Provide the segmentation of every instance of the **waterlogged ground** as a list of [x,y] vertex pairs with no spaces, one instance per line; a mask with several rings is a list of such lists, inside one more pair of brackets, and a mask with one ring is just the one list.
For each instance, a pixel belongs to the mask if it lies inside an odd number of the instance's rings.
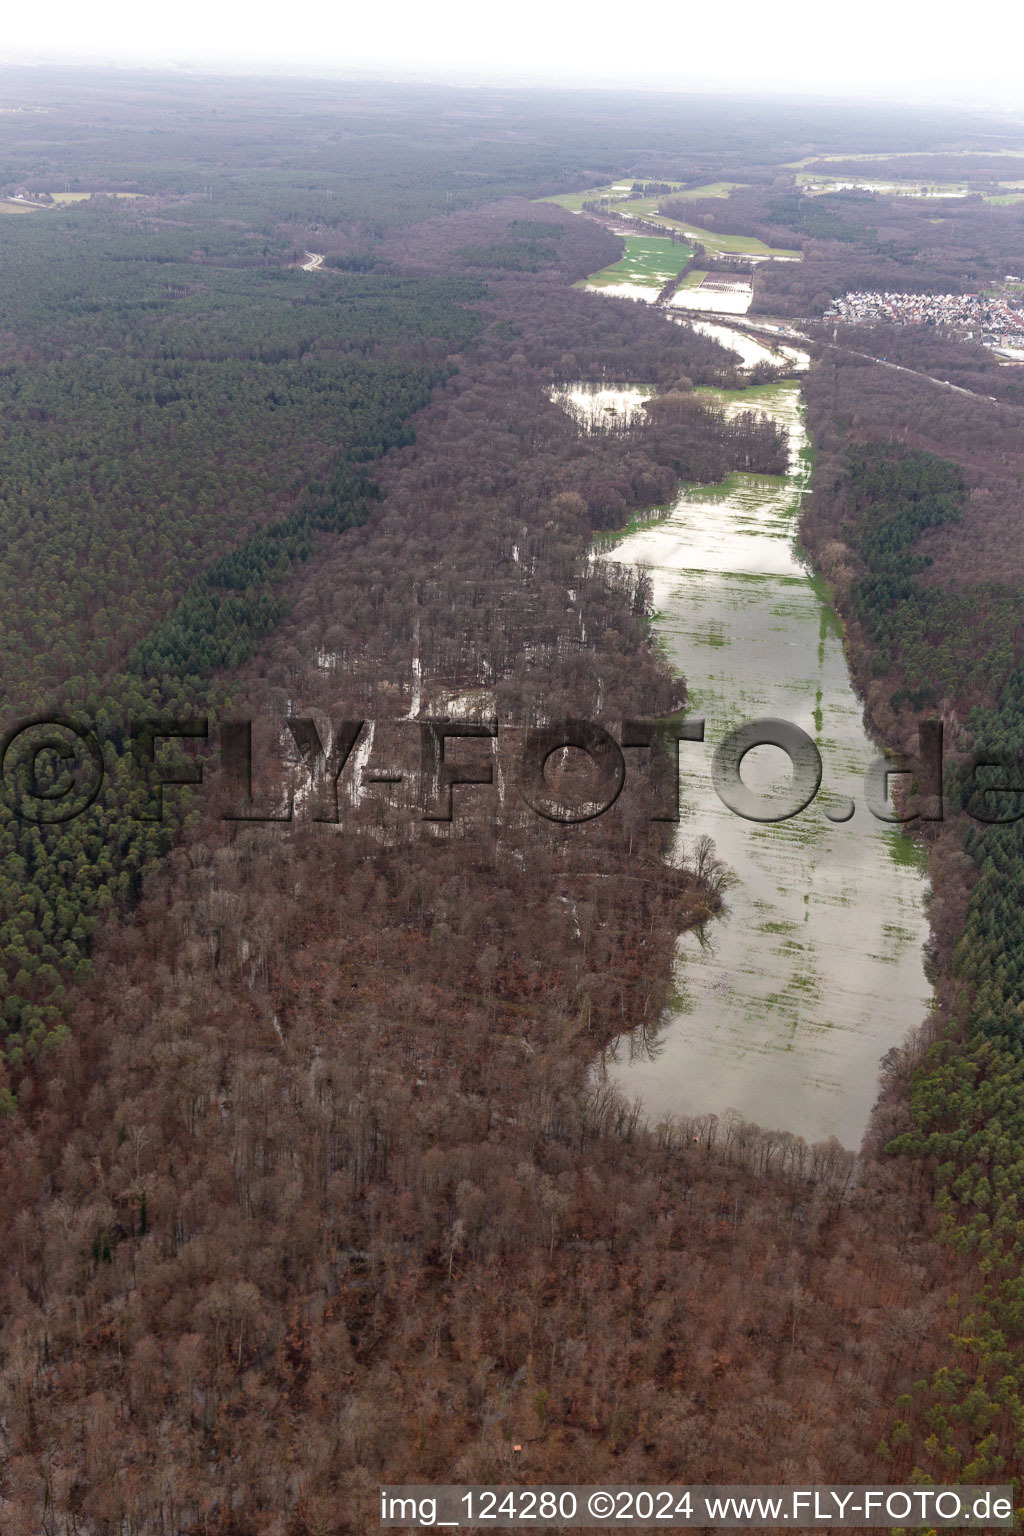
[[[618,262],[590,276],[585,283],[586,287],[612,288],[619,294],[624,287],[642,290],[641,296],[653,302],[663,287],[683,269],[693,253],[692,248],[678,241],[645,235],[625,237],[623,256]],[[631,292],[628,296],[639,296]]]
[[928,183],[917,180],[884,181],[861,179],[834,179],[821,174],[799,173],[796,179],[806,192],[815,195],[852,190],[858,190],[884,194],[924,198],[961,198],[969,195],[970,189],[965,183]]
[[799,371],[806,371],[809,361],[807,353],[772,337],[773,345],[769,346],[765,340],[730,326],[695,320],[688,322],[694,330],[710,337],[739,355],[741,367],[748,370],[762,362],[776,366],[787,365]]
[[622,384],[590,383],[583,381],[551,388],[550,398],[591,431],[607,426],[629,423],[641,410],[654,391],[649,386]]
[[670,307],[687,310],[700,310],[723,314],[744,314],[749,310],[753,296],[752,283],[737,284],[728,289],[696,287],[681,287],[668,300]]
[[621,181],[613,184],[576,193],[555,195],[537,201],[556,203],[564,208],[579,213],[587,202],[602,205],[612,212],[675,232],[698,241],[709,251],[719,254],[742,254],[761,259],[773,258],[778,259],[801,260],[801,253],[796,250],[769,247],[755,237],[722,234],[712,229],[691,227],[660,213],[660,205],[670,197],[681,193],[688,202],[702,197],[709,200],[708,213],[714,209],[714,199],[727,196],[731,190],[744,184],[720,182],[686,190],[682,183],[664,183],[672,188],[669,194],[634,198],[630,196],[632,182]]
[[[692,932],[679,939],[675,1000],[653,1037],[623,1036],[604,1064],[609,1077],[630,1096],[641,1096],[649,1118],[737,1110],[749,1120],[816,1139],[835,1133],[849,1147],[859,1144],[877,1089],[880,1057],[926,1014],[930,992],[923,970],[925,884],[910,843],[867,811],[862,774],[876,753],[863,728],[861,707],[851,687],[836,619],[798,559],[794,536],[800,498],[807,481],[806,442],[798,384],[788,382],[719,397],[732,412],[755,404],[790,429],[791,461],[787,477],[734,476],[719,488],[684,492],[665,520],[637,531],[599,557],[647,565],[653,582],[657,637],[690,686],[691,712],[706,715],[706,743],[680,747],[682,811],[673,856],[681,859],[698,834],[709,833],[739,882],[729,894],[729,914],[708,927],[704,947]],[[721,803],[710,782],[711,753],[728,730],[766,715],[790,720],[814,737],[823,761],[822,790],[808,809],[790,821],[767,825],[741,820]],[[788,762],[777,748],[759,747],[743,761],[743,778],[751,787],[768,789],[788,782]],[[835,825],[824,814],[851,798],[857,807],[851,820]]]

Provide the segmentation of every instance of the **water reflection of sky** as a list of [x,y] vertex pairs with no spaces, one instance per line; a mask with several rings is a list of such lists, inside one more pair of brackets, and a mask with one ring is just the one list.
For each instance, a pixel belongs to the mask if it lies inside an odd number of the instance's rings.
[[[659,635],[673,664],[688,680],[693,712],[707,715],[706,743],[680,748],[682,815],[674,856],[682,857],[697,835],[708,832],[739,882],[729,895],[729,915],[710,926],[706,948],[690,933],[680,937],[676,1004],[655,1034],[652,1054],[624,1036],[607,1066],[610,1077],[630,1095],[641,1095],[650,1117],[736,1110],[753,1121],[817,1139],[834,1133],[849,1146],[858,1144],[877,1092],[878,1062],[925,1014],[930,993],[923,971],[925,881],[895,835],[866,810],[862,773],[876,753],[863,728],[861,707],[851,687],[836,619],[819,600],[798,559],[794,539],[805,439],[797,385],[786,383],[753,392],[750,397],[791,431],[791,470],[786,481],[738,475],[717,493],[683,494],[666,520],[617,544],[605,557],[649,566]],[[784,717],[815,737],[824,764],[822,791],[807,810],[789,822],[760,826],[735,817],[719,800],[710,782],[711,752],[728,729],[762,716]],[[755,788],[777,783],[773,749],[762,748],[744,761],[743,778]],[[833,825],[824,810],[848,795],[858,806],[851,821]]]

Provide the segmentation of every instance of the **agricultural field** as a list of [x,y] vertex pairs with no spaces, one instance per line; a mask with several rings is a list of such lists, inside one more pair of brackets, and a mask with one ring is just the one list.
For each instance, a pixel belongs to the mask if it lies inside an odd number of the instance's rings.
[[[664,183],[672,188],[672,192],[656,197],[630,199],[628,195],[632,182],[621,181],[609,185],[580,192],[549,197],[537,201],[556,203],[567,210],[581,212],[584,203],[608,199],[610,211],[655,221],[661,226],[691,236],[712,253],[722,255],[746,255],[796,260],[800,259],[800,251],[770,247],[754,237],[721,234],[711,229],[682,224],[660,213],[659,205],[667,196],[678,195],[685,188],[683,183]],[[732,190],[746,184],[721,181],[685,191],[687,198],[725,198]]]
[[711,229],[677,221],[658,214],[658,222],[665,227],[679,232],[703,245],[709,253],[724,255],[746,255],[765,259],[769,258],[798,261],[801,257],[799,250],[771,247],[753,236],[723,234]]
[[[1024,361],[1009,346],[1024,289],[1021,211],[982,203],[1024,195],[1024,126],[903,105],[629,91],[105,71],[0,72],[3,119],[4,212],[74,209],[75,217],[0,219],[0,631],[8,733],[0,764],[0,1214],[11,1239],[0,1267],[0,1536],[345,1535],[380,1523],[379,1488],[520,1475],[527,1487],[606,1480],[776,1483],[792,1475],[880,1486],[1009,1483],[1024,1511],[1024,932],[1024,826],[1018,796],[970,770],[1011,757],[1024,734]],[[788,720],[819,759],[818,803],[775,819],[813,761],[752,758],[746,811],[719,793],[741,721]],[[530,749],[565,712],[609,735],[613,763],[564,737],[549,768]],[[916,730],[917,805],[878,805],[880,752],[911,753]],[[960,196],[816,195],[840,185],[972,189]],[[759,79],[791,68],[792,39],[778,26]],[[591,798],[637,738],[613,804]],[[936,774],[943,721],[962,773]],[[672,749],[698,710],[707,739]]]
[[728,196],[732,191],[740,189],[750,184],[727,181],[719,181],[687,190],[685,195],[689,198],[699,198],[710,197],[723,198]]
[[1012,158],[1019,157],[1022,152],[1021,147],[963,148],[953,152],[946,150],[891,150],[887,151],[824,153],[813,154],[793,162],[783,162],[783,169],[801,170],[809,165],[830,162],[871,162],[890,161],[902,158],[927,159],[949,158],[951,154],[966,160],[976,156]]
[[[789,163],[786,168],[796,172],[796,183],[811,195],[842,190],[866,190],[892,196],[964,198],[978,192],[985,204],[1007,206],[1024,200],[1024,181],[999,179],[995,184],[997,190],[985,190],[986,182],[975,176],[968,180],[933,180],[926,175],[906,176],[888,174],[882,179],[869,179],[871,164],[891,166],[902,157],[896,153],[824,155]],[[993,158],[1020,158],[1020,149],[995,149],[989,152],[964,150],[951,157],[941,152],[922,152],[911,156],[914,162],[931,159],[942,159],[948,162],[952,159],[964,161],[964,170],[970,174],[972,157],[986,152]],[[842,163],[859,162],[865,166],[865,180],[849,173],[833,178],[820,169],[813,171],[804,168],[812,165],[819,166],[831,161]]]
[[1014,204],[1024,200],[1024,182],[1019,181],[999,181],[1000,192],[996,194],[983,194],[983,199],[986,204],[1005,206]]
[[836,179],[820,173],[799,172],[796,177],[797,183],[808,195],[821,195],[839,191],[854,190],[876,192],[888,195],[937,198],[968,196],[970,190],[966,183],[932,182],[916,179],[857,180],[848,178]]
[[[618,182],[595,188],[586,189],[580,192],[556,195],[544,198],[538,201],[554,203],[570,211],[581,212],[584,203],[606,201],[613,203],[629,202],[630,213],[645,214],[656,213],[660,197],[630,199],[628,195],[634,182],[623,180]],[[684,183],[672,182],[661,182],[670,187],[673,196],[683,189]]]
[[[54,204],[72,204],[87,201],[96,194],[92,191],[76,191],[74,192],[56,192],[51,194]],[[104,192],[98,195],[125,200],[146,200],[146,194],[132,192],[118,191],[116,192]]]
[[628,209],[616,207],[614,211],[620,211],[647,217],[657,215],[660,202],[667,196],[684,194],[689,198],[725,198],[732,191],[747,184],[727,181],[720,181],[693,188],[686,189],[684,183],[666,182],[660,183],[671,188],[671,193],[651,197],[629,198],[632,182],[622,181],[616,183],[575,193],[552,196],[539,201],[556,203],[569,211],[582,211],[584,203],[607,201],[611,204],[628,204]]
[[625,251],[621,260],[586,279],[586,286],[603,286],[625,283],[631,283],[658,290],[679,273],[693,254],[692,247],[676,241],[648,236],[626,236]]
[[[73,192],[56,192],[51,194],[52,202],[21,200],[10,198],[0,199],[0,211],[6,212],[23,213],[51,210],[55,207],[66,207],[89,201],[95,194],[91,191],[77,191]],[[118,191],[101,193],[103,197],[131,201],[140,201],[147,200],[145,194]]]

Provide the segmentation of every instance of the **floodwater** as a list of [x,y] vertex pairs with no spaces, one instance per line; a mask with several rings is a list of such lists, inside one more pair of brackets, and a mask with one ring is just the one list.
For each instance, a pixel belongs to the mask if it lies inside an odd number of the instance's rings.
[[580,382],[551,388],[550,398],[591,431],[601,427],[628,423],[642,410],[645,403],[653,394],[651,386]]
[[805,191],[815,195],[853,190],[859,190],[877,193],[922,198],[942,199],[963,198],[969,196],[969,189],[961,187],[945,190],[940,187],[894,182],[858,181],[837,181],[822,183],[812,183],[805,187]]
[[739,355],[741,367],[749,370],[761,361],[777,366],[786,365],[805,372],[809,362],[807,353],[788,344],[777,342],[771,347],[757,336],[726,325],[694,320],[680,323],[689,323],[692,329],[710,337]]
[[[787,381],[723,398],[731,412],[757,406],[790,432],[790,468],[785,478],[736,475],[717,488],[684,491],[664,520],[630,535],[599,558],[645,564],[652,578],[656,634],[672,664],[688,681],[691,713],[706,716],[706,743],[680,745],[681,813],[671,858],[682,861],[698,836],[707,833],[736,878],[725,917],[679,938],[674,999],[656,1029],[621,1036],[602,1064],[609,1078],[630,1097],[641,1097],[648,1118],[735,1111],[754,1122],[815,1140],[834,1134],[847,1146],[858,1146],[877,1092],[880,1058],[926,1015],[931,992],[923,970],[926,883],[911,843],[867,810],[862,776],[878,750],[868,738],[843,654],[838,620],[810,579],[794,543],[800,502],[807,485],[806,435],[798,383]],[[764,825],[739,818],[720,801],[709,777],[713,750],[727,731],[765,716],[796,723],[815,740],[823,762],[822,789],[807,809],[790,820]],[[789,783],[788,763],[779,749],[762,745],[743,759],[743,782],[764,793]],[[856,804],[851,820],[831,822],[825,808],[838,814],[848,799]]]
[[714,312],[722,314],[745,314],[749,309],[753,295],[752,284],[737,285],[727,289],[696,287],[678,289],[667,302],[673,308]]
[[637,282],[624,281],[601,284],[591,283],[584,284],[585,290],[615,297],[622,297],[653,304],[657,299],[663,285],[651,284],[644,284]]

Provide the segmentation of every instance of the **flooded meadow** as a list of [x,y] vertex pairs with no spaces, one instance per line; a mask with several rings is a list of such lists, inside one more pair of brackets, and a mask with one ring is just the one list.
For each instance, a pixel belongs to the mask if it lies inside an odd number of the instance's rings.
[[[706,742],[680,745],[680,821],[671,856],[682,863],[698,837],[708,833],[736,878],[724,917],[678,941],[674,1000],[654,1030],[620,1036],[601,1068],[628,1097],[641,1097],[648,1119],[736,1111],[747,1119],[814,1140],[834,1134],[849,1147],[859,1143],[878,1090],[879,1060],[927,1013],[930,991],[923,964],[926,883],[915,847],[897,828],[875,819],[865,805],[864,774],[878,750],[868,736],[843,653],[840,623],[801,557],[796,538],[800,504],[809,484],[810,452],[796,380],[729,393],[704,392],[731,413],[756,407],[789,431],[789,469],[785,476],[734,475],[717,487],[684,489],[665,518],[632,533],[596,557],[645,566],[653,583],[654,631],[672,667],[687,679],[691,713],[706,716]],[[718,742],[737,726],[766,716],[793,722],[815,740],[823,765],[822,788],[806,810],[789,820],[768,824],[746,821],[725,807],[711,783],[711,759]],[[743,783],[765,794],[789,782],[789,762],[778,748],[761,745],[742,760]],[[760,340],[723,328],[722,339],[751,366],[768,351]],[[589,398],[580,384],[569,395]]]

